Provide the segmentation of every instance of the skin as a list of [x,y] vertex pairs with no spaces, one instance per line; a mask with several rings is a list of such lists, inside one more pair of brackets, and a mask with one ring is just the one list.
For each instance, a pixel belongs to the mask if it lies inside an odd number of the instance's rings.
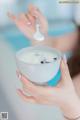
[[[80,100],[79,96],[80,94],[79,92],[80,84],[78,84],[80,79],[80,75],[75,77],[73,81],[72,80],[70,76],[67,64],[65,60],[63,60],[61,61],[61,65],[60,67],[62,76],[60,81],[56,87],[48,87],[37,86],[33,84],[23,75],[18,71],[17,73],[19,78],[22,83],[22,89],[18,89],[17,92],[20,97],[26,102],[41,104],[52,105],[56,105],[60,107],[64,114],[64,115],[69,117],[70,118],[75,118],[78,116],[80,116]],[[60,50],[61,51],[66,52],[74,49],[74,47],[77,43],[77,39],[78,33],[77,35],[77,30],[74,32],[70,33],[64,36],[54,37],[47,36],[49,35],[47,34],[48,28],[48,23],[46,19],[39,10],[35,6],[31,5],[30,5],[26,14],[26,15],[23,13],[21,14],[17,17],[11,13],[9,11],[8,15],[9,17],[16,25],[23,34],[32,41],[32,45],[41,44],[48,45],[48,46],[56,48]],[[38,42],[32,38],[35,32],[35,26],[36,18],[37,16],[40,22],[41,28],[41,32],[46,36],[46,40],[42,42]],[[28,94],[29,92],[30,96],[26,95],[27,92]]]
[[80,74],[79,74],[73,78],[73,82],[75,86],[78,96],[80,97]]
[[[35,85],[31,82],[23,75],[19,72],[17,72],[17,74],[19,78],[22,83],[22,89],[18,89],[17,92],[20,97],[26,102],[41,104],[51,105],[55,105],[59,106],[62,111],[63,111],[64,115],[69,117],[70,118],[77,118],[75,117],[80,116],[80,99],[76,91],[75,87],[71,78],[69,72],[67,64],[65,60],[62,60],[61,63],[60,67],[62,76],[61,75],[61,79],[60,81],[56,87],[52,87],[46,86],[44,87]],[[28,94],[29,92],[30,96],[26,95],[27,92]],[[73,100],[75,101],[72,101]]]
[[[77,43],[77,41],[78,33],[76,29],[74,32],[68,33],[68,34],[57,37],[53,36],[53,37],[48,36],[48,23],[46,19],[42,13],[41,14],[40,10],[31,4],[31,6],[30,4],[28,10],[26,14],[22,13],[21,13],[18,17],[13,14],[9,12],[8,13],[9,18],[14,22],[17,27],[27,38],[31,40],[33,46],[34,45],[39,44],[48,45],[48,46],[56,48],[60,50],[60,51],[67,52],[73,49],[74,49],[74,48]],[[41,32],[45,35],[45,40],[40,42],[36,40],[33,39],[33,36],[35,32],[35,28],[36,18],[38,18],[40,23]]]

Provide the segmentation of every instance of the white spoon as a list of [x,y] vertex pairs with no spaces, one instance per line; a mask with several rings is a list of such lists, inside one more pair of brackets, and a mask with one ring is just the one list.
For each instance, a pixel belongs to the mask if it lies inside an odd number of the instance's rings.
[[39,41],[43,41],[45,39],[44,35],[40,32],[40,25],[37,17],[36,22],[36,31],[34,35],[33,36],[34,39]]

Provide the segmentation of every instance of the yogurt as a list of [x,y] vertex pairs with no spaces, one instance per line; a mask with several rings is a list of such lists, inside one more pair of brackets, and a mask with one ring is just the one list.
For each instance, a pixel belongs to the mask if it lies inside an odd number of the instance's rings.
[[27,52],[21,55],[20,59],[24,62],[28,63],[29,64],[44,64],[53,62],[57,60],[58,59],[58,55],[56,53],[52,53],[40,50],[32,50],[34,51]]

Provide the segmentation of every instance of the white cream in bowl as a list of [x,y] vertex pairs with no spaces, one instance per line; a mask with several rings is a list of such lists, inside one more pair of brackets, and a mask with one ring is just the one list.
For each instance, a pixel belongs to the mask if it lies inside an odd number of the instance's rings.
[[24,48],[16,53],[16,60],[19,71],[23,74],[31,81],[39,84],[43,84],[47,82],[53,78],[54,78],[58,71],[59,71],[61,56],[62,58],[62,53],[55,49],[45,46],[32,46],[34,47],[30,47]]

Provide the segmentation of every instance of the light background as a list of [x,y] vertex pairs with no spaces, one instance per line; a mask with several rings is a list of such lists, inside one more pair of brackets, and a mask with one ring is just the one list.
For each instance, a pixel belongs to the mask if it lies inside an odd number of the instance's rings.
[[35,105],[23,102],[17,95],[16,92],[16,88],[20,86],[21,86],[20,82],[16,75],[16,71],[15,54],[16,51],[22,48],[30,45],[30,44],[29,40],[24,37],[20,31],[16,29],[16,28],[9,19],[6,14],[7,14],[8,11],[12,11],[16,14],[17,14],[23,11],[26,11],[27,7],[29,3],[33,3],[40,8],[44,15],[46,16],[50,23],[51,20],[55,22],[57,20],[72,20],[72,19],[76,20],[77,24],[79,24],[80,18],[79,12],[80,10],[80,5],[75,5],[75,6],[71,4],[66,5],[62,5],[58,3],[58,0],[17,0],[0,0],[0,111],[3,112],[9,112],[9,120],[62,120],[62,114],[58,107],[51,107],[39,105]]

